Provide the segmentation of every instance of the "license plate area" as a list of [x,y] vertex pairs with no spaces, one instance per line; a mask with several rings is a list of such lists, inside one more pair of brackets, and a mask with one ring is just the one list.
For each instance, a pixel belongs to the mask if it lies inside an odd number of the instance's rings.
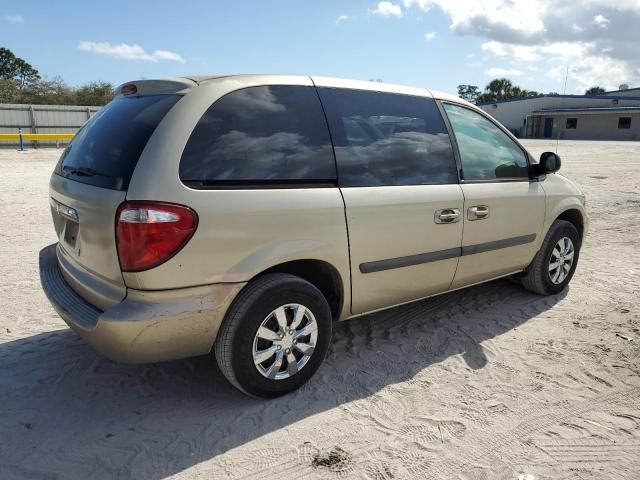
[[74,250],[77,242],[79,230],[79,216],[77,210],[73,208],[63,204],[52,198],[50,198],[50,203],[53,213],[57,232],[58,230],[59,239],[67,246]]
[[70,220],[65,219],[64,234],[64,242],[71,247],[75,248],[77,238],[79,229],[79,224]]

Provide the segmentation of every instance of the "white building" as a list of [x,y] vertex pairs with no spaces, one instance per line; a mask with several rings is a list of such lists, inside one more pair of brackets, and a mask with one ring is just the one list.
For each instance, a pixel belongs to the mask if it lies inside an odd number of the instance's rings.
[[597,95],[543,95],[500,101],[479,105],[484,110],[499,121],[517,136],[527,138],[543,138],[607,140],[640,140],[640,87],[636,88],[613,91]]

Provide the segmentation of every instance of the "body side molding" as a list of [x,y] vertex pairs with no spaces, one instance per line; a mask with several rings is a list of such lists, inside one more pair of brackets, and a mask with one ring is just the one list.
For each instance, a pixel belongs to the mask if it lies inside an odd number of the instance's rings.
[[360,272],[364,274],[377,272],[427,263],[442,260],[463,256],[477,254],[499,249],[522,245],[534,242],[536,238],[536,234],[529,234],[521,236],[462,247],[458,247],[454,248],[394,258],[361,263],[359,267]]

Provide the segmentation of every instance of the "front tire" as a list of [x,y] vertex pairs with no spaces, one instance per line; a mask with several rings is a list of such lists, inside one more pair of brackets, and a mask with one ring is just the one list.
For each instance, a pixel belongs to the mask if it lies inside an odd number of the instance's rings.
[[312,377],[323,361],[330,344],[332,329],[332,317],[328,303],[320,291],[312,284],[298,277],[287,274],[267,274],[252,280],[240,293],[227,312],[215,343],[215,355],[221,371],[231,384],[250,396],[263,397],[274,397],[286,394],[300,387]]
[[573,277],[578,261],[581,245],[580,233],[572,223],[562,220],[556,220],[550,228],[538,253],[524,275],[520,279],[522,285],[528,290],[541,295],[551,295],[556,294],[564,290]]

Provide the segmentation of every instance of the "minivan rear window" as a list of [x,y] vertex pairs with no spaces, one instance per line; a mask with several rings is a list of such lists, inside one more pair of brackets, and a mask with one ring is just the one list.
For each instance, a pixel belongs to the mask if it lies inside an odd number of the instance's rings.
[[55,169],[55,173],[79,182],[116,190],[126,190],[138,160],[150,137],[162,119],[181,97],[180,95],[148,95],[144,96],[121,97],[117,98],[98,111],[78,132],[63,153]]

